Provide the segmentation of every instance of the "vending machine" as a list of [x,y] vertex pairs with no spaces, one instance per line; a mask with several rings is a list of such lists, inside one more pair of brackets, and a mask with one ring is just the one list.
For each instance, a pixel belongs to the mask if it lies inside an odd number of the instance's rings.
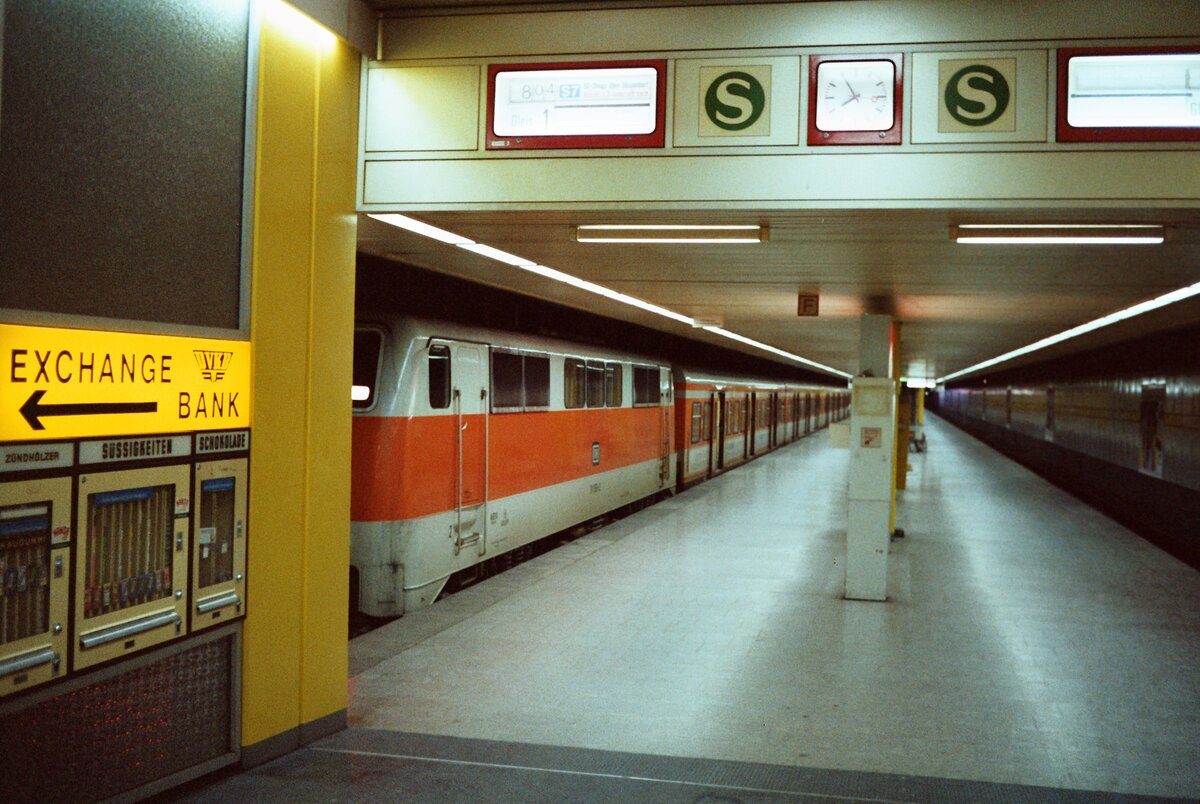
[[71,570],[71,515],[72,485],[69,477],[44,476],[47,468],[59,469],[73,465],[74,445],[33,444],[21,446],[0,446],[0,698],[63,677],[67,671],[69,581]]
[[220,624],[245,613],[245,573],[249,467],[248,462],[249,430],[196,434],[197,457],[192,498],[195,507],[192,555],[192,593],[191,629],[198,630]]
[[76,573],[74,610],[77,635],[73,665],[78,670],[173,639],[185,632],[189,529],[191,509],[191,463],[192,445],[191,435],[81,441],[76,519],[79,565]]

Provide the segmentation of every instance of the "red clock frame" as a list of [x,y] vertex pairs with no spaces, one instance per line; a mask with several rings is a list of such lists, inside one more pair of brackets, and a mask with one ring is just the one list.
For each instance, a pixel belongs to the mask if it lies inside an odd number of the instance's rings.
[[[667,61],[653,60],[497,64],[488,64],[486,150],[632,148],[665,148],[665,122]],[[517,137],[500,137],[494,132],[496,73],[547,70],[576,70],[626,68],[630,67],[649,67],[656,70],[655,127],[649,134],[557,135],[540,135]]]
[[[903,53],[874,54],[844,53],[809,56],[808,105],[808,131],[807,144],[811,146],[844,145],[900,145],[902,140],[903,102]],[[826,132],[816,127],[816,116],[818,96],[817,76],[819,65],[826,62],[857,62],[862,61],[891,61],[895,67],[893,92],[894,104],[893,126],[885,131],[842,131]]]
[[1199,53],[1200,47],[1179,47],[1065,48],[1058,50],[1058,70],[1056,137],[1058,142],[1179,142],[1200,141],[1200,128],[1168,127],[1108,127],[1100,128],[1071,126],[1067,121],[1068,80],[1068,65],[1072,58],[1082,56],[1139,55],[1167,55],[1179,53]]

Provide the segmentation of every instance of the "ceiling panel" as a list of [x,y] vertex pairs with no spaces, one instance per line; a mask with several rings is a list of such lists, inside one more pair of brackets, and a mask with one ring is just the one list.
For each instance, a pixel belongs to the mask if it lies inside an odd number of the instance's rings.
[[[856,373],[860,316],[868,312],[892,313],[903,325],[904,374],[926,378],[944,375],[1142,300],[1200,280],[1200,218],[1195,210],[1063,210],[1020,215],[1011,211],[905,210],[752,211],[707,209],[656,211],[554,211],[440,212],[414,216],[442,228],[690,316],[718,317],[729,330],[847,372]],[[359,238],[362,251],[530,294],[729,347],[724,339],[362,217]],[[950,241],[949,226],[964,222],[1138,222],[1170,224],[1170,239],[1162,246],[965,246]],[[718,223],[758,223],[769,227],[769,241],[750,245],[617,245],[576,243],[573,226],[585,223]],[[820,317],[803,319],[795,314],[798,292],[820,293]],[[1151,318],[1128,329],[1132,332],[1188,323],[1175,314]],[[1108,336],[1095,334],[1065,348],[1077,351]]]

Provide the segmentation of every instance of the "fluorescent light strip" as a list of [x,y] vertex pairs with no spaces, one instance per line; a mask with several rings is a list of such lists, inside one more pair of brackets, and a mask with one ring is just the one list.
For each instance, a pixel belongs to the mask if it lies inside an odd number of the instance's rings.
[[757,238],[610,238],[600,235],[593,238],[586,236],[577,236],[575,242],[625,242],[647,244],[672,244],[690,246],[709,244],[719,245],[724,244],[734,245],[739,244],[752,244],[763,241]]
[[521,268],[527,268],[536,265],[534,262],[498,249],[479,243],[459,244],[462,248],[488,258],[493,259],[511,266]]
[[766,227],[754,224],[719,225],[661,224],[634,225],[630,224],[595,224],[576,226],[576,241],[582,243],[618,243],[641,244],[651,243],[684,244],[748,244],[759,243],[768,238]]
[[528,271],[616,301],[672,319],[685,324],[692,325],[694,319],[659,306],[566,273],[542,265],[530,264],[531,265],[516,266]]
[[955,242],[963,244],[1068,245],[1090,244],[1101,245],[1154,245],[1163,243],[1166,236],[1165,226],[1152,224],[1021,224],[1003,225],[981,224],[964,224],[950,227],[950,236]]
[[1003,245],[1156,245],[1164,242],[1164,237],[1096,237],[1074,236],[1038,237],[974,236],[959,236],[955,241],[962,244]]
[[577,226],[576,230],[597,231],[736,231],[758,231],[763,228],[757,224],[720,225],[680,224],[586,224]]
[[1101,328],[1169,305],[1196,296],[1200,295],[1200,282],[1198,282],[1129,307],[1043,339],[1024,347],[998,356],[940,378],[936,381],[940,384],[977,371],[1050,346]]
[[851,380],[852,375],[847,373],[760,342],[722,328],[713,326],[704,326],[702,329],[759,349],[818,369]]
[[[408,231],[459,247],[506,264],[577,288],[694,327],[698,326],[695,319],[668,309],[558,270],[551,268],[438,228],[401,214],[367,214],[372,218]],[[753,347],[849,380],[852,375],[715,326],[701,326],[700,328]],[[720,227],[723,228],[760,228],[755,226]],[[664,228],[659,225],[641,228]],[[711,227],[686,227],[691,228],[715,228]]]
[[367,213],[369,217],[402,229],[452,245],[463,246],[475,244],[472,240],[403,215],[391,213],[385,214],[375,214]]

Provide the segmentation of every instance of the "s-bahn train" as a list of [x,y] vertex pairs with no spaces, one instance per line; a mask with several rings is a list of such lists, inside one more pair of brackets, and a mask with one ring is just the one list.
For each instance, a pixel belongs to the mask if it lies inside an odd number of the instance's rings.
[[848,390],[737,378],[699,376],[680,367],[606,349],[442,322],[399,318],[358,323],[355,330],[352,470],[351,605],[367,616],[393,617],[433,603],[452,576],[471,572],[484,562],[604,514],[704,480],[847,416]]

